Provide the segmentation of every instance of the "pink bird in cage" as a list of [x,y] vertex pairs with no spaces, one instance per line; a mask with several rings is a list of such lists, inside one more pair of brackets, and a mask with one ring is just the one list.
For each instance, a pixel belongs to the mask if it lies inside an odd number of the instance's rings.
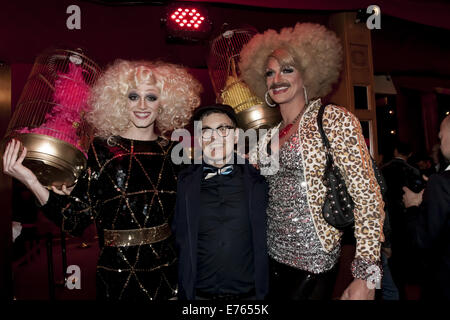
[[81,146],[80,142],[80,138],[77,132],[82,120],[82,115],[88,110],[87,101],[89,94],[89,87],[86,83],[83,77],[83,68],[72,63],[69,63],[69,73],[58,72],[58,78],[55,82],[55,87],[53,97],[53,101],[55,105],[45,116],[45,121],[37,128],[30,129],[25,127],[17,131],[20,133],[34,133],[47,135],[64,141],[74,146],[79,150],[87,157],[87,155]]

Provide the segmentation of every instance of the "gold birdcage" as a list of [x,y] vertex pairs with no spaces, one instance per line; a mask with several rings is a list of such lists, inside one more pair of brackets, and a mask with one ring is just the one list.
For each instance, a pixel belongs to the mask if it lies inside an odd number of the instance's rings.
[[41,183],[49,188],[52,184],[59,187],[63,184],[70,186],[75,183],[81,171],[85,168],[88,148],[92,135],[92,130],[83,117],[88,109],[87,100],[89,93],[89,88],[96,80],[101,70],[97,64],[82,53],[81,49],[73,50],[56,49],[47,51],[37,57],[31,72],[28,78],[8,127],[4,141],[6,142],[13,138],[19,140],[27,149],[27,155],[22,164],[34,172]]
[[242,47],[258,32],[250,28],[241,28],[226,31],[222,33],[212,41],[208,61],[208,67],[209,73],[215,92],[217,102],[223,103],[232,106],[237,115],[238,124],[241,128],[246,129],[270,128],[277,124],[282,118],[278,109],[268,107],[257,97],[253,94],[245,83],[240,78],[240,72],[237,65]]

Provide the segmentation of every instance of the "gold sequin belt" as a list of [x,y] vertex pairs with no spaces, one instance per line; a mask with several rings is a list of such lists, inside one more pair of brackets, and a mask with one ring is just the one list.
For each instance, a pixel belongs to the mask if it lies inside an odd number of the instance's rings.
[[164,224],[157,226],[149,228],[136,229],[124,230],[104,230],[104,245],[112,247],[131,246],[141,245],[146,244],[150,244],[162,241],[166,239],[171,235],[171,231],[170,227],[168,223],[164,223]]

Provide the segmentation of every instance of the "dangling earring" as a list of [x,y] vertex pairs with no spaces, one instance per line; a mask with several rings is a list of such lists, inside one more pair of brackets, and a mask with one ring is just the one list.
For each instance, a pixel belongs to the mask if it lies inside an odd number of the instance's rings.
[[304,94],[305,106],[308,106],[309,104],[309,102],[307,94],[306,88],[307,87],[303,86]]
[[269,91],[266,91],[265,96],[265,100],[266,104],[270,107],[276,107],[277,104],[274,103],[270,103],[270,100]]
[[306,87],[304,85],[303,87],[303,94],[305,97],[305,106],[308,106],[309,105],[308,94],[306,91]]

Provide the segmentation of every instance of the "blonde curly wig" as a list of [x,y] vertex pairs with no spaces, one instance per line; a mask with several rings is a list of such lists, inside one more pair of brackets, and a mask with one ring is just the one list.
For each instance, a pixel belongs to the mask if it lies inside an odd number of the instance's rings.
[[131,125],[129,118],[129,111],[127,106],[128,98],[127,94],[130,89],[136,89],[138,85],[143,83],[156,86],[160,91],[161,106],[155,123],[162,136],[166,136],[172,130],[183,127],[189,122],[193,111],[200,103],[200,95],[202,88],[199,82],[182,67],[178,65],[162,62],[116,60],[102,75],[91,89],[89,104],[91,109],[86,116],[87,121],[95,128],[95,135],[106,138],[113,135],[119,135],[127,130]]
[[[269,56],[281,57],[283,61],[293,61],[294,66],[300,73],[305,87],[310,98],[322,97],[331,92],[332,85],[338,80],[342,65],[343,51],[339,38],[335,34],[322,25],[310,23],[297,23],[294,28],[284,28],[278,33],[271,28],[262,34],[255,35],[243,48],[240,54],[241,59],[239,65],[242,78],[259,98],[264,102],[264,95],[267,90],[265,78],[265,71]],[[292,59],[286,59],[286,54],[279,54],[284,50]]]

